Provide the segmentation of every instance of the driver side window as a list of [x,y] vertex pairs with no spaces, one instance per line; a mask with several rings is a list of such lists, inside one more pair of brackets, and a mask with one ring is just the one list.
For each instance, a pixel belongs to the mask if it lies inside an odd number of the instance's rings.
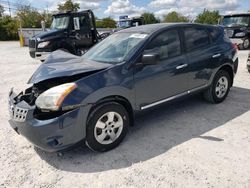
[[160,56],[160,60],[165,60],[163,59],[171,58],[177,56],[181,54],[181,46],[179,36],[179,34],[177,30],[169,30],[171,31],[166,31],[162,33],[152,40],[145,50],[146,53],[158,53]]

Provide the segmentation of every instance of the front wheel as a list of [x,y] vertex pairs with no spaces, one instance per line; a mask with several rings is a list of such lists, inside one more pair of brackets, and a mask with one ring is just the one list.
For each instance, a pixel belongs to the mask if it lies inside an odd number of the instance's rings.
[[250,46],[250,41],[247,37],[246,40],[245,38],[243,42],[239,47],[240,49],[245,50],[249,48]]
[[231,85],[232,81],[228,73],[229,72],[223,71],[225,70],[220,70],[215,76],[212,84],[209,89],[204,92],[204,98],[208,101],[212,103],[219,103],[223,102],[226,98],[230,90]]
[[118,103],[114,102],[102,104],[93,110],[88,119],[87,127],[86,144],[89,148],[95,151],[101,152],[110,150],[118,146],[122,141],[126,135],[128,130],[129,124],[129,115],[127,111],[123,106]]

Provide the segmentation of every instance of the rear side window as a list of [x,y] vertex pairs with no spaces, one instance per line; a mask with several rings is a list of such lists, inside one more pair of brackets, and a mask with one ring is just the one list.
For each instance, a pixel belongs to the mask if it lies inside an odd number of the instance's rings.
[[150,42],[145,51],[146,52],[152,52],[159,53],[160,57],[161,60],[177,56],[181,54],[181,47],[180,43],[179,34],[177,30],[169,30],[171,31],[166,31],[160,34]]
[[215,27],[210,27],[212,28],[208,28],[208,33],[209,31],[212,41],[212,42],[216,42],[219,38],[221,34],[222,33],[220,29]]
[[185,29],[184,30],[185,40],[187,51],[190,51],[198,49],[202,47],[205,47],[209,45],[210,43],[209,35],[208,34],[206,30],[207,29],[201,28],[187,28]]

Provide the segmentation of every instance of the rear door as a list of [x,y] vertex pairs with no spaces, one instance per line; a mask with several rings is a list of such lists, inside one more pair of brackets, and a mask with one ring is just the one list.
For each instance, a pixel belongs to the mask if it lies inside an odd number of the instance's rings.
[[147,106],[151,104],[179,94],[187,90],[188,88],[188,74],[186,70],[187,63],[186,57],[182,52],[181,42],[179,32],[177,29],[172,29],[163,32],[156,36],[146,47],[143,54],[154,53],[160,54],[159,60],[158,64],[154,65],[149,65],[135,68],[135,73],[134,75],[136,91],[136,99],[137,103],[140,107]]
[[211,41],[207,30],[205,27],[190,26],[186,27],[185,27],[183,31],[185,44],[186,53],[188,61],[188,69],[187,69],[189,73],[188,77],[189,81],[189,90],[190,90],[201,87],[205,87],[209,80],[212,74],[212,69],[214,61],[214,59],[218,58],[222,55],[220,53],[216,54],[216,50],[211,43]]

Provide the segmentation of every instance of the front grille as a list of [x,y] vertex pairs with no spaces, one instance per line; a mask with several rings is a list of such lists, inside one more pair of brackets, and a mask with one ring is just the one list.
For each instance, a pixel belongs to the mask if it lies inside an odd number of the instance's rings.
[[29,47],[31,48],[35,48],[36,46],[36,40],[32,38],[30,39],[29,40]]
[[13,106],[9,106],[9,111],[11,119],[13,119],[15,121],[20,122],[24,122],[26,119],[28,111],[29,110],[25,109],[19,107]]

